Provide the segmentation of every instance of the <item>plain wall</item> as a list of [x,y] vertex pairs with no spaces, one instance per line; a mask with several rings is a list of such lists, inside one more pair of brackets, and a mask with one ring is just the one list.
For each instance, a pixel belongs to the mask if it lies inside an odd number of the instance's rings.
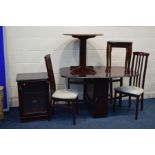
[[[62,88],[66,87],[66,83],[65,79],[60,77],[59,68],[79,64],[79,41],[75,38],[68,36],[62,35],[65,33],[100,33],[105,35],[89,39],[87,43],[87,65],[106,65],[106,42],[109,40],[133,41],[133,51],[142,51],[149,52],[150,54],[146,79],[145,88],[145,98],[155,97],[155,57],[155,27],[109,27],[102,26],[96,27],[91,26],[81,27],[66,27],[60,26],[56,27],[52,26],[14,26],[4,27],[5,43],[6,69],[8,92],[9,106],[18,106],[18,96],[16,78],[16,73],[41,72],[46,71],[44,56],[47,54],[51,54],[53,64],[54,72],[56,80],[57,88]],[[124,65],[125,50],[123,49],[115,49],[112,56],[113,65]],[[80,90],[83,88],[77,88]]]

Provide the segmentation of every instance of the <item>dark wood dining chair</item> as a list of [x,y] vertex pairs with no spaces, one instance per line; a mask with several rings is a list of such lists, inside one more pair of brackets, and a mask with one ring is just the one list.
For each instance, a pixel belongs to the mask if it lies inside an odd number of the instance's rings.
[[50,111],[55,109],[55,102],[60,101],[70,102],[71,103],[71,107],[73,118],[73,123],[75,126],[76,122],[76,111],[77,113],[76,108],[77,104],[78,94],[75,90],[68,89],[64,89],[56,90],[56,85],[54,75],[51,59],[50,54],[49,54],[44,57],[45,59],[46,66],[47,70],[48,76],[50,87],[51,100],[51,104]]
[[[106,57],[107,62],[106,69],[107,67],[106,71],[109,72],[110,72],[110,70],[112,66],[112,60],[111,62],[112,58],[111,54],[112,52],[112,48],[125,48],[126,50],[125,63],[124,67],[125,65],[125,70],[126,74],[128,72],[130,67],[130,63],[132,51],[132,42],[115,41],[114,41],[107,41]],[[112,103],[113,99],[113,83],[115,82],[119,82],[121,87],[123,84],[123,78],[112,78],[114,79],[110,79],[109,92],[110,100]]]
[[129,107],[131,107],[131,97],[136,97],[136,103],[135,120],[139,119],[138,118],[139,102],[140,98],[141,100],[141,112],[143,109],[143,105],[144,89],[145,79],[147,67],[149,53],[141,52],[133,52],[133,55],[131,67],[131,73],[135,72],[136,74],[136,76],[131,76],[129,80],[129,86],[124,86],[118,87],[114,89],[115,91],[114,101],[113,106],[113,110],[115,113],[116,97],[118,93],[119,95],[119,99],[120,105],[122,102],[122,96],[123,94],[127,96],[129,96]]

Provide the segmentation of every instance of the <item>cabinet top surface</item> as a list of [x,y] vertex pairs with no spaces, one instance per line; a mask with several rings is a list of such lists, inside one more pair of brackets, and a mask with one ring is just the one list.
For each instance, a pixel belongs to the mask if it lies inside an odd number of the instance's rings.
[[16,79],[17,82],[24,81],[36,81],[34,80],[42,81],[46,81],[48,78],[47,72],[40,72],[36,73],[23,73],[17,74]]

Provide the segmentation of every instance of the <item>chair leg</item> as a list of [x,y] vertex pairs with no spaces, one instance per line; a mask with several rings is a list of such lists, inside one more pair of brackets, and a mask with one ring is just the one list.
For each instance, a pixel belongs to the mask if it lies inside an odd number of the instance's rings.
[[87,80],[83,79],[83,99],[85,103],[86,101],[86,81]]
[[129,96],[129,108],[131,108],[131,96]]
[[[67,88],[70,89],[70,78],[68,78],[67,84]],[[70,101],[67,102],[68,106],[70,106]]]
[[138,115],[139,105],[139,95],[136,99],[136,106],[135,119],[136,121],[138,119]]
[[70,103],[70,101],[67,101],[68,108],[71,104]]
[[143,100],[144,94],[142,94],[141,97],[141,111],[143,111]]
[[70,89],[70,78],[68,78],[67,84],[67,88]]
[[113,100],[113,87],[112,78],[110,81],[110,101],[112,104]]
[[76,123],[76,106],[75,101],[72,101],[72,109],[73,121],[73,125],[77,124]]
[[79,111],[78,102],[78,97],[75,103],[76,105],[75,109],[76,107],[76,112],[78,115]]
[[115,90],[114,99],[113,108],[113,112],[115,112],[116,101],[116,97],[117,93]]
[[55,100],[53,100],[52,103],[52,112],[54,115],[55,109]]
[[119,107],[122,107],[122,93],[119,93]]
[[123,86],[123,78],[120,78],[120,86]]
[[48,107],[48,120],[52,119],[51,118],[51,114],[52,104],[51,106],[52,102],[52,99],[50,99]]
[[[122,93],[120,93],[119,100],[119,107],[122,107]],[[120,87],[123,86],[123,78],[120,78]]]

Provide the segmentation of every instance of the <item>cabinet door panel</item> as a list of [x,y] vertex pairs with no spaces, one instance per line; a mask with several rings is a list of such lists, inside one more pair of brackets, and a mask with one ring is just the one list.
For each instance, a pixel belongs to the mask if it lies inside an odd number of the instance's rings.
[[24,115],[30,114],[41,113],[47,112],[48,105],[49,101],[48,102],[49,97],[48,88],[48,83],[44,82],[25,82],[21,84],[21,90],[22,106],[22,110]]

